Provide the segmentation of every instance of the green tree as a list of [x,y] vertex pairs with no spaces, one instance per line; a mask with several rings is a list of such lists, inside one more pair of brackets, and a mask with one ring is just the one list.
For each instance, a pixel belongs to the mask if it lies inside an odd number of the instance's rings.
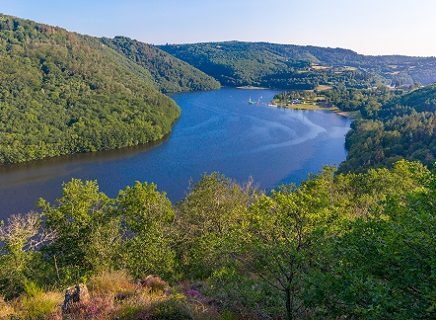
[[0,225],[0,295],[10,298],[20,294],[25,288],[26,282],[28,282],[32,276],[32,262],[41,256],[37,250],[44,244],[46,244],[52,240],[54,236],[53,234],[44,232],[41,228],[41,220],[39,215],[35,213],[30,213],[25,215],[14,215],[7,219],[6,224],[2,221]]
[[99,191],[97,183],[93,181],[84,182],[75,179],[64,185],[63,196],[56,201],[56,205],[51,205],[46,201],[41,199],[39,205],[42,210],[42,214],[46,221],[46,229],[56,234],[56,239],[44,249],[55,267],[62,282],[70,283],[78,281],[97,272],[107,269],[113,264],[114,253],[119,243],[118,220],[113,217],[110,199],[104,194]]
[[254,191],[249,183],[244,189],[231,180],[217,173],[209,175],[204,175],[200,181],[194,185],[184,200],[177,206],[176,239],[178,255],[185,274],[191,277],[202,279],[209,277],[215,271],[229,264],[234,263],[237,253],[241,251],[241,240],[245,236],[244,232],[247,207],[252,200]]
[[141,183],[137,182],[133,187],[128,187],[124,190],[120,192],[116,200],[116,214],[121,220],[123,241],[120,254],[122,258],[122,263],[131,273],[135,278],[141,278],[151,274],[157,274],[161,276],[169,276],[173,272],[174,264],[174,253],[170,245],[169,229],[174,219],[174,212],[171,203],[164,193],[158,192],[154,184]]
[[326,168],[323,174],[305,182],[300,187],[290,186],[285,186],[272,193],[271,197],[261,196],[256,203],[250,207],[249,247],[248,255],[244,260],[244,267],[255,273],[281,296],[284,302],[286,319],[300,319],[308,312],[303,299],[306,274],[311,265],[318,243],[322,237],[327,221],[332,220],[332,214],[327,209],[333,200],[333,172],[332,168]]

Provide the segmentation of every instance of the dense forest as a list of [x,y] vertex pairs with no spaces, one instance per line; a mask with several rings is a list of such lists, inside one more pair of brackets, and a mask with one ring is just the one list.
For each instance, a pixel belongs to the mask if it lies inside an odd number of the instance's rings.
[[[298,186],[283,186],[268,195],[252,187],[252,182],[242,186],[218,174],[207,175],[191,188],[185,199],[174,206],[153,184],[137,183],[119,192],[117,197],[111,198],[100,192],[96,182],[74,180],[63,186],[63,196],[52,204],[42,199],[39,204],[42,212],[13,216],[0,226],[0,316],[15,319],[87,319],[431,319],[435,316],[435,222],[436,176],[420,163],[403,161],[395,163],[392,169],[371,169],[366,173],[338,174],[330,167]],[[81,283],[82,299],[73,306],[60,307],[64,298],[62,291],[66,286]]]
[[216,89],[220,88],[220,84],[216,80],[190,65],[178,59],[154,46],[124,37],[116,37],[112,39],[102,38],[102,42],[118,51],[138,64],[149,70],[161,91],[165,93],[170,93],[188,91],[199,91]]
[[400,159],[418,160],[430,167],[434,165],[436,158],[436,85],[431,85],[397,97],[393,97],[387,101],[382,98],[378,100],[367,95],[360,107],[362,118],[352,123],[352,129],[348,134],[346,140],[346,146],[348,150],[347,160],[341,164],[340,171],[362,171],[372,167],[389,166]]
[[358,54],[350,50],[309,46],[286,45],[266,43],[253,43],[232,41],[228,42],[160,46],[160,48],[200,69],[220,81],[223,85],[232,86],[253,85],[283,89],[313,89],[319,84],[327,84],[344,83],[348,86],[359,87],[367,87],[378,81],[396,86],[409,85],[416,83],[428,84],[436,82],[436,57],[428,58],[397,56],[367,56]]
[[258,44],[238,42],[226,42],[224,43],[204,43],[188,45],[167,45],[160,48],[194,66],[212,76],[226,86],[244,86],[251,85],[272,88],[303,90],[313,89],[319,85],[343,83],[351,87],[366,87],[375,85],[378,80],[376,75],[342,65],[337,67],[328,68],[312,66],[312,60],[304,59],[300,56],[288,56],[277,50],[273,50],[266,44]]
[[161,139],[170,132],[172,123],[179,117],[179,109],[173,101],[158,91],[149,72],[143,68],[101,43],[98,39],[80,35],[56,28],[6,16],[0,16],[0,164],[7,164],[67,154],[117,148],[142,144]]

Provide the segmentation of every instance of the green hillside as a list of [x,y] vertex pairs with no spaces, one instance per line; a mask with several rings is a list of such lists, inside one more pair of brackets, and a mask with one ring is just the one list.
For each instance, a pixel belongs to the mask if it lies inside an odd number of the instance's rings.
[[173,101],[158,91],[149,72],[102,43],[98,39],[69,32],[65,30],[12,17],[0,15],[0,164],[14,163],[68,154],[118,148],[143,144],[160,139],[170,132],[172,123],[179,117],[179,109]]
[[103,38],[102,42],[113,48],[141,66],[149,70],[162,92],[172,92],[195,91],[218,89],[221,85],[216,80],[190,65],[176,58],[154,46],[124,37],[116,37],[113,39]]
[[362,112],[363,118],[353,123],[352,129],[347,136],[346,145],[349,151],[346,161],[341,164],[341,170],[345,171],[354,170],[362,171],[372,167],[391,165],[396,161],[400,159],[419,160],[429,167],[433,166],[436,160],[436,85],[431,85],[395,98],[384,104],[380,105],[373,101],[362,105]]
[[327,84],[344,83],[351,87],[371,87],[376,80],[395,85],[411,85],[416,82],[428,84],[436,81],[436,58],[426,58],[399,56],[365,56],[350,50],[335,48],[325,48],[310,46],[287,45],[266,43],[252,43],[231,41],[231,42],[190,44],[161,46],[160,48],[177,57],[189,63],[217,79],[224,85],[232,86],[247,85],[255,85],[286,89],[312,89],[319,84]]
[[415,90],[403,96],[398,99],[393,101],[391,104],[399,105],[409,107],[414,109],[417,111],[429,111],[436,112],[436,83],[417,90]]

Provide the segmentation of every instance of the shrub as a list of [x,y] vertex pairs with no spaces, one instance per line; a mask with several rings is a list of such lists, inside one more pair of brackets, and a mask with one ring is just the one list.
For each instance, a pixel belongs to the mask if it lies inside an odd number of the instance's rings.
[[149,320],[189,320],[194,318],[190,309],[187,304],[179,300],[171,299],[154,305],[150,308],[148,316],[143,319]]
[[172,298],[173,299],[157,301],[151,304],[130,304],[123,306],[116,318],[122,320],[190,320],[194,318],[190,309],[186,302],[178,299]]
[[153,292],[163,292],[169,287],[167,283],[159,277],[157,276],[150,275],[145,278],[145,279],[140,281],[141,286],[145,287],[149,289]]

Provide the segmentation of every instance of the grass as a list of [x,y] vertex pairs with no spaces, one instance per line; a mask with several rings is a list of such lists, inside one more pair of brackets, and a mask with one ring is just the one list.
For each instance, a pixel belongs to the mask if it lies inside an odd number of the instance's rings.
[[286,106],[284,106],[285,108],[297,110],[322,110],[335,112],[339,111],[339,109],[335,107],[322,107],[318,105],[312,104],[289,104]]
[[16,312],[14,307],[10,304],[6,303],[2,297],[0,295],[0,319],[10,319]]
[[[62,290],[56,291],[44,291],[36,287],[28,292],[17,298],[10,301],[4,301],[0,296],[0,319],[41,320],[89,320],[93,319],[106,320],[128,320],[132,319],[145,320],[157,320],[161,319],[172,320],[233,320],[239,318],[218,303],[217,299],[203,295],[195,285],[188,281],[177,284],[169,290],[162,291],[163,285],[168,286],[163,280],[156,276],[151,276],[141,281],[137,281],[131,278],[126,271],[117,271],[105,272],[91,278],[87,285],[90,295],[90,300],[72,306],[67,313],[63,314],[61,308],[63,302],[64,294]],[[258,315],[254,314],[243,319],[259,319]],[[195,291],[195,296],[190,291]]]
[[92,277],[88,285],[89,289],[96,295],[105,295],[126,294],[130,294],[136,291],[137,287],[127,272],[123,270],[118,270],[120,271],[104,272],[99,275]]
[[320,91],[324,91],[331,90],[332,88],[332,86],[326,85],[318,85],[315,89],[315,90]]
[[54,319],[59,318],[60,314],[59,310],[61,305],[63,301],[63,297],[62,293],[56,292],[46,292],[44,293],[40,293],[34,296],[26,296],[21,299],[19,303],[19,313],[23,319],[33,319],[37,320]]

